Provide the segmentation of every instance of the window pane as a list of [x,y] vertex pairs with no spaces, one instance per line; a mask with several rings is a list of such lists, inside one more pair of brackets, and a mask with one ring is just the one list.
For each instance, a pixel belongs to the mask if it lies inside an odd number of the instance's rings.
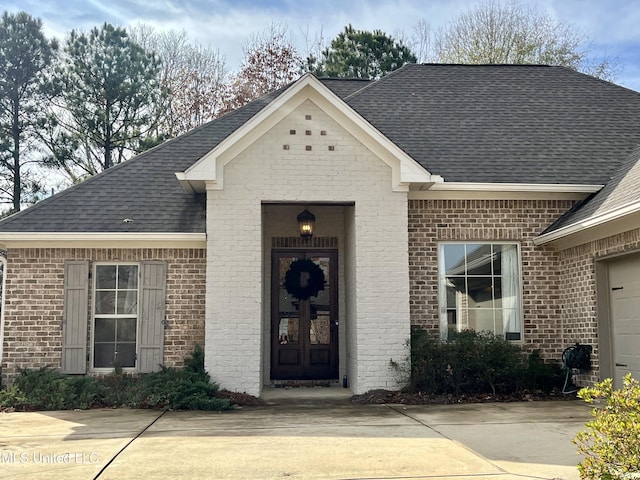
[[316,319],[311,320],[310,329],[310,344],[329,344],[331,336],[330,333],[330,315],[318,315]]
[[117,319],[117,342],[128,341],[135,342],[136,338],[136,323],[137,323],[135,318],[127,318],[123,319]]
[[470,299],[469,300],[470,307],[476,307],[493,308],[492,295],[492,277],[471,277],[467,279],[468,283],[468,291]]
[[443,246],[445,270],[446,275],[464,275],[465,271],[464,252],[464,244],[448,244]]
[[494,329],[493,333],[499,336],[504,336],[504,330],[503,311],[500,309],[496,309],[494,312]]
[[449,328],[455,330],[455,326],[457,325],[457,314],[456,310],[447,310],[447,324]]
[[505,246],[501,245],[493,245],[495,257],[493,268],[494,268],[494,275],[501,275],[502,269],[502,262],[503,248],[510,248],[506,244]]
[[95,325],[94,340],[96,343],[101,342],[113,342],[116,337],[116,319],[95,319]]
[[326,284],[324,290],[320,290],[316,297],[310,297],[310,299],[313,303],[327,308],[330,304],[330,288]]
[[137,265],[118,265],[118,289],[137,289],[138,283],[138,269]]
[[115,291],[95,291],[95,314],[115,314],[115,303],[116,295]]
[[124,368],[131,367],[135,367],[135,343],[118,343],[116,351],[115,359],[119,366]]
[[96,268],[96,289],[116,289],[116,265],[97,265]]
[[469,309],[468,313],[469,317],[468,328],[477,331],[485,331],[494,332],[494,309],[478,309]]
[[504,309],[501,310],[503,317],[504,332],[509,336],[508,334],[512,334],[511,336],[515,338],[516,334],[518,339],[520,339],[520,335],[521,328],[520,323],[518,320],[518,309]]
[[279,261],[279,283],[280,285],[284,285],[286,274],[290,267],[291,263],[292,263],[298,258],[292,257],[294,258],[280,258]]
[[130,290],[128,291],[118,291],[117,308],[117,314],[137,314],[137,290]]
[[113,368],[114,364],[115,350],[115,343],[102,343],[100,344],[95,344],[94,351],[94,368]]
[[491,275],[492,253],[490,244],[483,245],[469,244],[466,251],[467,273],[469,275]]
[[328,282],[329,281],[330,273],[330,259],[327,257],[314,257],[316,256],[310,258],[323,270],[323,272],[325,277],[325,281]]
[[460,308],[467,305],[465,280],[464,277],[450,277],[446,279],[447,303],[446,308]]
[[281,313],[290,312],[297,312],[299,308],[299,301],[287,292],[285,288],[280,288],[279,297],[279,309]]
[[494,285],[493,289],[494,297],[494,304],[495,308],[502,308],[503,304],[502,299],[502,279],[498,277],[493,279]]
[[286,317],[280,319],[279,330],[279,344],[297,344],[299,341],[299,319],[294,317]]

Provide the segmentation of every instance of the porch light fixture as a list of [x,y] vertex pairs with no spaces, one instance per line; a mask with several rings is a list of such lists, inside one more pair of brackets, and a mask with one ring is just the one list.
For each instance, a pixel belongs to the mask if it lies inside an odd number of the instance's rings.
[[313,235],[314,224],[316,218],[314,214],[313,214],[305,208],[297,217],[297,221],[299,225],[300,236],[306,240],[310,239]]

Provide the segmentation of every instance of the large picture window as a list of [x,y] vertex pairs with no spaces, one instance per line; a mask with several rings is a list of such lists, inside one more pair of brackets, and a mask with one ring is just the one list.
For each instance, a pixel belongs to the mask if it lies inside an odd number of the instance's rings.
[[126,368],[134,368],[136,364],[136,347],[138,316],[138,297],[139,269],[137,264],[111,264],[105,265],[97,264],[95,268],[94,311],[93,352],[93,367],[98,369],[119,367]]
[[518,245],[511,243],[441,243],[439,249],[441,336],[446,340],[450,331],[474,330],[479,331],[488,331],[510,340],[521,340],[522,336],[520,298],[521,294]]

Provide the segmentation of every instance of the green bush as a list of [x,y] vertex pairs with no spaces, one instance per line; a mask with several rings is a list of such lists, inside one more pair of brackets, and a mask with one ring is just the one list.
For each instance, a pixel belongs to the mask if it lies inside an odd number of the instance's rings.
[[17,386],[14,384],[0,390],[0,407],[14,407],[22,405],[26,400],[24,396]]
[[592,411],[594,419],[586,424],[586,430],[579,432],[573,441],[579,446],[577,451],[585,456],[584,460],[577,465],[582,479],[595,480],[610,480],[640,478],[640,383],[629,374],[624,377],[622,389],[614,390],[612,380],[608,379],[591,387],[580,390],[578,396],[590,404],[601,398],[606,405],[596,407]]
[[522,363],[521,351],[519,346],[488,332],[463,331],[450,334],[450,338],[446,344],[449,348],[449,357],[450,373],[454,381],[455,394],[491,392],[494,396],[498,393],[509,393],[516,390],[517,384]]
[[409,365],[401,365],[392,362],[407,390],[414,393],[421,392],[433,394],[471,395],[489,393],[493,395],[508,394],[524,391],[549,391],[562,385],[562,374],[559,366],[545,364],[540,357],[539,352],[533,352],[528,356],[522,352],[520,346],[488,332],[464,331],[451,333],[447,341],[441,341],[439,337],[420,329],[415,329],[412,333],[410,346],[411,350]]
[[230,408],[229,400],[216,397],[218,386],[210,382],[210,377],[204,369],[204,355],[200,347],[196,347],[191,357],[187,358],[183,369],[165,368],[158,372],[136,375],[126,374],[116,370],[113,374],[98,378],[82,376],[67,376],[48,368],[42,368],[35,370],[24,370],[9,388],[0,390],[0,407],[11,407],[21,410],[43,410],[84,409],[99,406],[108,407],[156,408],[206,410],[225,410]]
[[0,405],[19,409],[38,410],[57,410],[79,408],[90,408],[100,403],[104,388],[95,378],[87,377],[69,377],[61,374],[47,367],[33,370],[22,370],[11,387],[0,392]]
[[565,375],[560,364],[552,364],[544,362],[540,356],[539,350],[534,350],[529,354],[523,374],[523,387],[530,392],[539,392],[549,393],[555,390],[562,390],[565,379]]
[[136,375],[120,373],[116,373],[99,378],[99,383],[105,387],[104,394],[101,400],[102,406],[109,407],[126,407],[137,408],[140,406],[138,402],[139,396],[139,392],[140,378]]
[[210,382],[209,375],[205,372],[200,373],[184,369],[167,368],[163,367],[162,371],[141,375],[138,396],[139,405],[156,408],[206,410],[224,410],[229,408],[229,400],[215,397],[219,386]]
[[199,344],[196,344],[192,353],[191,356],[185,358],[184,365],[184,370],[202,375],[207,375],[204,365],[204,352],[202,348]]

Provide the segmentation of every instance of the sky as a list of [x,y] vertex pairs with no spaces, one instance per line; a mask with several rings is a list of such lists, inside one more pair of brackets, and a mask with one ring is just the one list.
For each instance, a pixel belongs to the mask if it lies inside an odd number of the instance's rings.
[[[237,69],[242,58],[242,48],[252,35],[265,30],[271,23],[286,25],[294,43],[302,53],[307,52],[307,44],[320,35],[328,42],[350,23],[357,29],[368,30],[379,29],[390,35],[410,34],[418,21],[425,20],[433,30],[443,27],[478,2],[473,0],[407,0],[385,1],[362,0],[72,0],[3,0],[0,10],[14,12],[22,10],[42,20],[45,34],[62,40],[71,29],[90,29],[106,22],[125,27],[143,23],[153,26],[159,30],[185,30],[191,39],[220,51],[231,70]],[[521,0],[521,4],[533,6],[549,14],[560,23],[569,24],[583,32],[590,39],[589,52],[594,58],[608,57],[616,63],[618,72],[614,83],[636,90],[640,92],[640,0]]]

